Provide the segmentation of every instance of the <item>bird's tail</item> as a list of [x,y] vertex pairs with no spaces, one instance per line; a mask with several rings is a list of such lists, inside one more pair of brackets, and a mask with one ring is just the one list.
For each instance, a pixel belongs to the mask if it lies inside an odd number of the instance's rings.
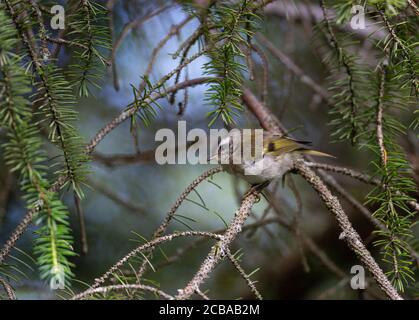
[[336,158],[335,156],[325,153],[316,150],[310,149],[305,149],[300,151],[302,152],[300,153],[316,156],[329,157]]

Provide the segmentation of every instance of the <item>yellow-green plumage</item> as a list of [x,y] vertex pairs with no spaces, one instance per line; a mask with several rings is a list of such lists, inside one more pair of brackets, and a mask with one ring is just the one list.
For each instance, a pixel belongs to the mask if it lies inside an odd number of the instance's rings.
[[295,152],[305,154],[309,154],[319,156],[334,157],[330,155],[313,149],[312,149],[307,146],[310,142],[295,140],[291,138],[287,137],[264,132],[263,136],[263,152],[270,155],[275,156],[279,156],[282,154]]

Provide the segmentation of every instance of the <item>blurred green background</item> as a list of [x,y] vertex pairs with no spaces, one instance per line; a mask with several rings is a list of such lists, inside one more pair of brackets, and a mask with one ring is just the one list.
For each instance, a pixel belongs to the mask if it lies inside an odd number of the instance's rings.
[[[89,250],[87,255],[80,255],[74,259],[76,279],[89,284],[143,240],[139,236],[149,238],[182,191],[192,180],[210,167],[203,165],[170,165],[162,166],[151,163],[142,163],[110,166],[94,158],[89,179],[91,184],[82,203],[86,221]],[[244,232],[233,246],[233,252],[241,250],[242,267],[249,273],[258,269],[251,277],[264,297],[270,299],[293,299],[324,298],[343,299],[372,298],[371,294],[352,290],[305,247],[302,251],[295,235],[285,228],[271,224],[252,232]],[[328,108],[316,95],[277,60],[263,49],[269,61],[268,106],[283,123],[296,137],[312,141],[314,146],[337,157],[320,161],[366,170],[371,157],[366,150],[358,150],[345,143],[331,143]],[[186,16],[179,6],[175,6],[132,31],[117,52],[116,66],[119,74],[120,90],[115,91],[110,69],[103,81],[103,89],[94,91],[96,96],[81,100],[77,108],[80,113],[78,127],[87,141],[105,124],[126,107],[133,99],[131,84],[137,87],[148,63],[152,50],[169,31],[172,25],[181,22]],[[248,184],[224,173],[214,176],[214,183],[204,182],[197,189],[207,208],[197,205],[202,200],[194,192],[178,211],[179,218],[171,223],[169,232],[177,230],[216,230],[225,227],[223,220],[230,221],[241,197],[236,196],[245,192]],[[327,71],[322,63],[315,36],[310,26],[275,15],[267,15],[261,23],[260,32],[285,53],[320,85],[327,87]],[[338,239],[339,231],[333,218],[307,184],[300,177],[293,177],[303,203],[301,227],[334,262],[349,276],[349,269],[358,262],[345,244]],[[140,151],[155,149],[154,133],[161,128],[177,128],[177,120],[186,120],[188,129],[201,128],[208,130],[206,113],[212,108],[204,102],[205,86],[198,86],[188,90],[189,102],[183,115],[179,117],[177,103],[183,100],[184,93],[178,91],[176,103],[172,105],[165,98],[159,101],[163,108],[149,128],[140,125],[138,132]],[[174,294],[188,282],[208,252],[212,242],[204,240],[179,260],[156,271],[148,271],[146,278],[157,282],[162,290]],[[204,286],[211,298],[254,298],[245,283],[228,261],[224,261]],[[176,67],[179,62],[171,57],[183,40],[194,31],[198,24],[194,20],[185,26],[179,36],[173,37],[158,55],[150,79],[152,83]],[[132,154],[136,151],[127,121],[111,133],[96,149],[101,155]],[[57,292],[51,292],[46,284],[38,279],[37,273],[26,268],[24,277],[14,284],[19,299],[57,299]],[[119,1],[115,8],[115,32],[119,33],[124,24],[162,5],[164,1]],[[3,243],[25,213],[15,181],[6,205],[6,212],[0,222],[0,243]],[[298,210],[295,195],[279,181],[276,197],[284,218],[292,222]],[[342,202],[356,228],[365,239],[372,230],[371,224],[349,205]],[[260,98],[263,73],[260,57],[253,54],[256,81],[249,81],[246,74],[246,84]],[[352,194],[362,201],[369,188],[352,180],[336,177]],[[197,240],[189,238],[176,240],[161,247],[168,257],[180,250]],[[80,252],[79,228],[72,197],[64,195],[66,204],[71,209],[76,251]],[[202,75],[202,65],[208,58],[202,57],[188,66],[188,75],[191,79]],[[245,110],[238,122],[239,127],[258,127],[257,121]],[[250,223],[256,221],[265,211],[268,203],[263,198],[255,205]],[[18,243],[19,248],[30,253],[34,227]],[[105,193],[110,193],[137,208],[129,208],[110,199]],[[157,266],[165,261],[164,255],[157,249],[152,263]],[[73,282],[74,291],[85,287],[81,283]],[[367,237],[368,248],[375,251]],[[217,122],[214,127],[222,128],[222,124]],[[303,266],[306,258],[309,270]]]

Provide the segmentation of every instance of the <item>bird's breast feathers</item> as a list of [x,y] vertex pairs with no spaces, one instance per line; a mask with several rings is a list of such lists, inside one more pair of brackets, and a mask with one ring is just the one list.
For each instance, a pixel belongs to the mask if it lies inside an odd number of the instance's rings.
[[260,183],[271,180],[275,178],[280,178],[286,173],[292,169],[294,164],[294,156],[291,154],[283,154],[285,155],[277,156],[265,155],[263,158],[255,160],[246,160],[240,165],[228,165],[227,170],[233,173],[241,176],[248,182],[252,184]]

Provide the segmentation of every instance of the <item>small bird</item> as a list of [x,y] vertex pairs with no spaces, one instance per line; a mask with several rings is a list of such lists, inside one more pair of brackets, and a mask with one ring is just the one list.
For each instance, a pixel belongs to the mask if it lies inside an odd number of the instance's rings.
[[[310,148],[310,142],[293,139],[284,135],[275,134],[259,129],[244,129],[246,130],[233,129],[226,137],[221,140],[217,147],[217,151],[208,159],[215,160],[222,165],[227,172],[240,176],[252,185],[265,185],[275,178],[283,178],[285,174],[293,169],[295,160],[306,154],[315,156],[334,157],[330,155]],[[245,156],[245,148],[250,148],[247,153],[249,156]]]

